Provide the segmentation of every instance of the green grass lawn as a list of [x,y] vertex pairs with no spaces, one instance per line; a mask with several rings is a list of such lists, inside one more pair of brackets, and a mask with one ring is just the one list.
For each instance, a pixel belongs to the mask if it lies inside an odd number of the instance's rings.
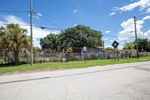
[[0,63],[5,62],[4,59],[0,59]]
[[[32,66],[29,65],[31,64],[26,64],[15,66],[7,65],[9,66],[0,65],[0,75],[7,74],[19,73],[26,72],[31,72],[39,70],[53,70],[64,69],[79,68],[84,68],[92,66],[100,65],[100,66],[112,64],[128,63],[135,62],[142,62],[150,60],[150,56],[146,57],[140,57],[139,59],[135,58],[132,58],[120,59],[118,63],[117,59],[115,62],[114,59],[108,59],[92,60],[87,60],[85,64],[85,61],[74,61],[65,63],[57,62],[53,63],[53,62],[40,63],[42,64],[37,63]],[[145,59],[147,60],[144,60]]]

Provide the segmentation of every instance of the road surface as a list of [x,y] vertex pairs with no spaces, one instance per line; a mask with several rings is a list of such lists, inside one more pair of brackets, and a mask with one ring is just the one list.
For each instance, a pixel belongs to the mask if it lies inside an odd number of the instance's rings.
[[22,74],[6,75],[0,76],[0,100],[150,100],[150,61],[148,62],[133,63],[125,64],[121,64],[102,66],[91,67],[87,68],[75,69],[63,70],[47,72],[38,72]]

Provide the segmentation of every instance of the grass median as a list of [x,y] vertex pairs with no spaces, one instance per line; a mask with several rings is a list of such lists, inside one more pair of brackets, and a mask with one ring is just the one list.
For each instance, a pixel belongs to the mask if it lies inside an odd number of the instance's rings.
[[64,63],[60,62],[47,62],[39,64],[40,63],[36,63],[32,66],[29,65],[31,64],[26,64],[15,66],[7,65],[9,66],[0,65],[0,75],[7,74],[22,73],[27,72],[42,71],[46,71],[61,70],[66,69],[79,68],[83,68],[95,66],[99,65],[101,66],[108,65],[117,64],[126,63],[139,62],[143,62],[148,61],[150,60],[150,56],[146,56],[148,57],[140,57],[139,59],[135,58],[131,58],[119,59],[119,62],[116,58],[116,62],[114,59],[107,59],[91,60],[87,60],[85,64],[85,61],[73,61]]

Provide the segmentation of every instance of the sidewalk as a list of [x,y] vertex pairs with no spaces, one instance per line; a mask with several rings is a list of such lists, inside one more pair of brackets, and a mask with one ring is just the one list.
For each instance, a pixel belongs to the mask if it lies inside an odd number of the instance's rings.
[[[31,73],[16,74],[8,75],[4,75],[0,76],[0,84],[9,83],[17,82],[28,81],[37,80],[50,78],[63,77],[71,76],[76,75],[91,73],[100,72],[112,70],[119,69],[134,67],[136,67],[136,66],[145,64],[145,63],[150,65],[150,61],[146,62],[131,63],[119,64],[112,65],[102,66],[95,66],[87,68],[71,69],[62,70],[54,71],[35,72]],[[125,67],[128,65],[130,67]]]

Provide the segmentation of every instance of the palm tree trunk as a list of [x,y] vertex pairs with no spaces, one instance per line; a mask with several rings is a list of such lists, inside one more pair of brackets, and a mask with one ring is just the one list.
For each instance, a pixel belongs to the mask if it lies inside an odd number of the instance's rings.
[[19,51],[17,45],[15,49],[14,47],[14,52],[15,64],[18,65],[19,63]]

